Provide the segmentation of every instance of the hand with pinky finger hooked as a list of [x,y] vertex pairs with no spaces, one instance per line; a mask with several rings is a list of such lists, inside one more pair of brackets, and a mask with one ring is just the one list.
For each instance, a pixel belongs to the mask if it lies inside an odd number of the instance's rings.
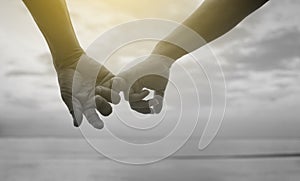
[[60,88],[61,94],[63,100],[67,106],[73,118],[73,123],[75,127],[79,127],[81,125],[84,115],[90,124],[94,127],[98,129],[103,129],[104,124],[97,113],[97,111],[104,116],[109,116],[112,112],[112,107],[109,103],[118,104],[120,100],[119,94],[111,89],[112,83],[112,79],[114,75],[102,65],[97,62],[85,54],[80,57],[80,61],[78,61],[74,64],[57,70],[58,76],[58,80]]
[[[125,100],[129,102],[131,109],[140,113],[145,114],[157,114],[161,112],[163,105],[164,94],[168,83],[169,74],[169,70],[171,65],[174,61],[170,58],[164,56],[152,54],[143,61],[117,75],[113,80],[113,84],[112,89],[118,92],[121,91],[124,93]],[[154,91],[154,96],[149,99],[144,99],[149,95],[150,91],[148,90]]]

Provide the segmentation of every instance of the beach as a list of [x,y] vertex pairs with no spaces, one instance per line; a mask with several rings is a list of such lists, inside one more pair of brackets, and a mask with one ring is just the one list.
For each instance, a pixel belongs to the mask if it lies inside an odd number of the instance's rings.
[[[300,85],[300,55],[299,51],[300,37],[300,27],[299,18],[300,1],[285,0],[281,1],[271,1],[264,7],[248,17],[229,33],[194,52],[202,67],[196,66],[188,56],[183,56],[176,64],[185,66],[190,78],[183,76],[184,71],[178,71],[172,67],[170,78],[183,88],[175,91],[175,86],[167,86],[164,106],[170,113],[163,123],[155,123],[162,114],[150,115],[153,122],[145,121],[139,114],[133,111],[123,97],[120,104],[113,107],[113,114],[107,117],[101,116],[106,125],[115,135],[140,143],[142,137],[155,138],[165,136],[175,128],[178,117],[190,124],[197,117],[198,122],[192,136],[196,137],[184,145],[179,151],[163,160],[151,164],[141,165],[130,165],[113,161],[95,151],[82,137],[82,133],[72,126],[72,118],[61,97],[56,73],[48,46],[42,34],[24,3],[19,0],[3,0],[0,9],[1,28],[0,61],[0,181],[120,181],[267,181],[300,181],[300,126],[299,117],[300,99],[299,95]],[[188,1],[178,1],[166,0],[162,1],[138,0],[126,1],[66,0],[76,34],[83,49],[87,50],[94,46],[98,53],[117,42],[117,36],[112,36],[103,44],[96,46],[95,41],[116,26],[145,19],[169,20],[179,23],[188,17],[203,1],[198,0]],[[120,69],[149,54],[157,43],[149,37],[141,41],[133,41],[112,52],[110,58],[97,60],[117,75]],[[223,104],[217,104],[222,96],[226,97],[226,112],[219,131],[213,142],[203,152],[197,149],[200,137],[211,115],[219,115],[211,112],[212,108],[223,113]],[[90,138],[95,135],[111,145],[111,140],[101,136],[103,132],[93,129],[85,119],[81,127]],[[148,132],[129,128],[125,124],[149,128],[154,121],[156,129],[149,129]],[[221,88],[224,82],[221,76],[216,71],[220,65],[226,80],[226,96]],[[120,32],[120,40],[128,38],[128,33]],[[181,108],[186,108],[186,113],[181,118]],[[135,31],[145,34],[142,26]],[[197,108],[191,103],[199,99]],[[121,154],[126,155],[126,150],[118,150]],[[155,32],[165,27],[152,28]],[[208,80],[207,73],[215,76]],[[120,119],[114,118],[117,114],[121,114]],[[221,65],[216,64],[216,57]],[[193,133],[191,131],[181,133]]]
[[[291,140],[218,140],[212,143],[206,150],[196,152],[187,145],[174,155],[161,161],[151,164],[137,166],[119,163],[108,159],[99,154],[94,150],[82,139],[33,138],[15,139],[17,138],[2,138],[0,141],[0,177],[2,181],[27,180],[47,180],[51,181],[60,180],[110,180],[115,181],[120,180],[124,181],[159,180],[171,181],[194,180],[234,181],[237,180],[268,180],[277,181],[288,180],[295,181],[300,179],[300,158],[295,153],[300,152],[300,141]],[[232,155],[239,155],[237,158]]]

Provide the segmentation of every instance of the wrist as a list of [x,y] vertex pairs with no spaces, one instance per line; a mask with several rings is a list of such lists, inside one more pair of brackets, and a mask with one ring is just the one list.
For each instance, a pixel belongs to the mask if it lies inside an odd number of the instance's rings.
[[158,67],[163,68],[170,69],[173,63],[175,63],[176,59],[175,61],[174,59],[164,55],[158,54],[156,54],[152,53],[147,59],[146,61],[150,64],[148,65],[153,65],[154,67]]
[[173,63],[178,59],[183,56],[189,53],[180,47],[176,45],[166,41],[160,41],[155,47],[153,51],[152,50],[152,54],[161,55],[167,57],[168,57],[173,60]]
[[71,53],[63,56],[58,57],[54,57],[53,55],[53,63],[55,68],[57,72],[63,69],[69,69],[67,68],[75,69],[80,58],[83,54],[85,54],[84,50],[80,48],[78,48]]

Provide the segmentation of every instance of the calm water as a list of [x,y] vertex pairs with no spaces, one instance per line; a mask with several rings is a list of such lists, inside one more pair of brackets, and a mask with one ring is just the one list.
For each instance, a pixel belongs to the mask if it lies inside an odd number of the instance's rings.
[[[139,166],[135,166],[122,164],[109,160],[98,154],[92,149],[87,144],[84,140],[78,139],[33,139],[0,139],[0,181],[25,180],[84,180],[120,180],[131,181],[174,180],[178,181],[187,180],[228,180],[232,181],[237,180],[270,180],[274,181],[291,180],[299,180],[300,176],[300,157],[291,154],[300,152],[300,141],[290,140],[265,140],[261,141],[247,140],[223,140],[215,141],[209,148],[202,152],[196,151],[193,142],[187,145],[172,157],[154,164]],[[231,155],[239,155],[237,158]]]

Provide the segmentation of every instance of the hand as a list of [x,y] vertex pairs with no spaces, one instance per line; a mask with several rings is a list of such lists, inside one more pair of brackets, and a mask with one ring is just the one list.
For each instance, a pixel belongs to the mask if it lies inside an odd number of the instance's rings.
[[[115,104],[119,103],[120,99],[118,93],[110,89],[112,84],[112,78],[115,76],[103,66],[84,54],[82,54],[79,61],[77,61],[71,65],[63,68],[57,71],[61,95],[64,102],[67,106],[73,118],[73,123],[75,127],[79,127],[82,122],[83,116],[84,115],[90,124],[94,127],[98,129],[103,128],[103,122],[99,117],[95,109],[97,109],[102,115],[107,116],[112,112],[112,108],[108,101]],[[95,86],[99,86],[96,89]]]
[[[147,59],[140,63],[139,63],[127,70],[122,72],[114,78],[113,86],[112,89],[119,91],[123,91],[124,93],[125,100],[129,101],[130,107],[137,112],[145,114],[149,114],[160,113],[162,109],[163,103],[163,99],[169,76],[169,70],[173,62],[170,58],[158,55],[150,55]],[[147,100],[143,100],[150,92],[144,88],[149,89],[154,91],[154,96]]]

